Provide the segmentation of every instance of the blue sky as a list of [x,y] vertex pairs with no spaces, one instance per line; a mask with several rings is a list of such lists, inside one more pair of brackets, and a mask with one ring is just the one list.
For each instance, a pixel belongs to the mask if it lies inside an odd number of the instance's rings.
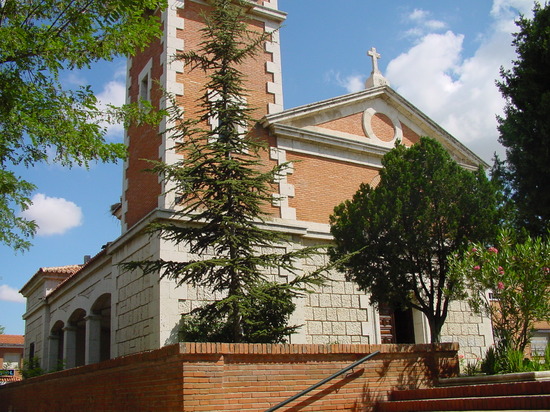
[[[517,29],[513,22],[519,12],[531,16],[532,0],[429,0],[373,2],[362,0],[343,0],[336,2],[313,0],[279,0],[279,8],[289,14],[281,33],[281,42],[285,109],[360,90],[373,67],[366,53],[373,46],[382,56],[378,65],[392,87],[489,163],[495,151],[503,155],[503,150],[497,142],[496,114],[501,113],[503,101],[495,85],[500,66],[508,67],[515,56],[510,33]],[[31,169],[21,169],[18,173],[38,186],[30,216],[41,225],[30,251],[20,254],[0,245],[0,323],[8,334],[23,334],[25,304],[18,291],[40,267],[57,266],[82,263],[84,255],[93,255],[101,250],[101,246],[119,237],[121,225],[109,212],[110,205],[119,201],[122,185],[122,165],[92,165],[89,171],[81,168],[64,169],[59,166],[40,164]],[[101,101],[119,104],[124,101],[125,61],[120,59],[111,63],[102,63],[87,71],[67,73],[63,80],[66,85],[91,84]],[[109,129],[109,139],[122,142],[123,133],[120,127]]]

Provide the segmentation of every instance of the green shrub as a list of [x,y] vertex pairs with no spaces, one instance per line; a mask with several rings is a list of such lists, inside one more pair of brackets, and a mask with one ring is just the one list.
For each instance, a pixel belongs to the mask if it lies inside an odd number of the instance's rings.
[[40,366],[40,359],[37,357],[33,357],[23,361],[23,367],[21,373],[24,379],[30,378],[42,375],[46,373]]

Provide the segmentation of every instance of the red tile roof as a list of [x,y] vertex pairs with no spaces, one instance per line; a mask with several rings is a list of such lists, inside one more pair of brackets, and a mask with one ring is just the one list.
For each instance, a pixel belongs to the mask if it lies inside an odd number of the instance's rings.
[[0,346],[13,346],[24,345],[24,336],[22,335],[8,335],[0,334]]
[[48,273],[54,273],[71,274],[71,275],[77,272],[82,266],[83,265],[66,265],[68,266],[50,267],[44,267],[40,268],[39,272]]
[[0,382],[5,383],[21,381],[23,377],[19,376],[0,376]]
[[68,275],[65,277],[71,277],[81,269],[83,265],[65,265],[67,266],[49,267],[43,267],[38,270],[21,289],[20,292],[21,294],[25,288],[34,282],[38,278],[45,274],[55,274]]

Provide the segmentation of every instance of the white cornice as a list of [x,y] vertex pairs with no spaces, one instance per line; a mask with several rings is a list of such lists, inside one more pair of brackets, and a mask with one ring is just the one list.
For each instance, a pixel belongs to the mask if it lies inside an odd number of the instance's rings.
[[277,10],[256,4],[252,4],[250,10],[251,14],[252,14],[265,19],[277,21],[278,23],[282,23],[287,18],[287,13]]
[[[245,0],[246,3],[249,3],[249,7],[248,11],[252,14],[259,17],[266,19],[278,21],[280,23],[284,21],[287,17],[287,13],[271,8],[259,5],[251,0]],[[185,0],[204,5],[208,5],[208,2],[204,0]],[[181,1],[177,2],[181,4]]]
[[345,95],[305,105],[290,109],[277,113],[268,115],[261,119],[260,121],[263,126],[268,127],[275,123],[280,123],[309,115],[314,112],[326,110],[341,105],[348,105],[368,99],[378,96],[384,93],[386,87],[379,87]]
[[273,124],[270,129],[277,137],[277,147],[280,149],[301,153],[319,156],[377,167],[381,167],[380,160],[392,147],[382,147],[365,141],[361,141],[357,139],[340,136],[333,133],[324,133],[321,131],[295,127],[282,124]]

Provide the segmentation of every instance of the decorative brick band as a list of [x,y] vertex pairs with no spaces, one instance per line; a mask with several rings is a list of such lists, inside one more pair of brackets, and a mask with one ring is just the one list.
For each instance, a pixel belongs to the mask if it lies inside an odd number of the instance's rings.
[[205,343],[182,343],[164,348],[164,350],[170,350],[170,353],[177,353],[178,349],[180,354],[211,354],[228,355],[243,354],[266,355],[294,355],[299,354],[303,355],[342,354],[353,354],[362,355],[372,353],[378,350],[381,354],[412,353],[454,352],[459,350],[459,344],[450,342],[449,343],[427,344],[412,344],[408,345],[398,344],[368,344],[364,345],[358,344],[269,344]]

